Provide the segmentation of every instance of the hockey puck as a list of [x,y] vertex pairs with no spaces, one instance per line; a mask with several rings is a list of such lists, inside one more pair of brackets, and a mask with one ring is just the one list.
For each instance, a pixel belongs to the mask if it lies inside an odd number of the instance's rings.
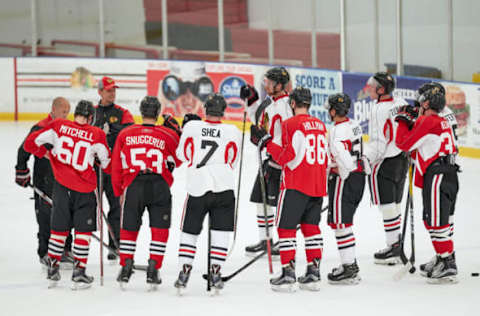
[[478,277],[480,274],[477,272],[473,273],[471,273],[471,276],[474,277]]

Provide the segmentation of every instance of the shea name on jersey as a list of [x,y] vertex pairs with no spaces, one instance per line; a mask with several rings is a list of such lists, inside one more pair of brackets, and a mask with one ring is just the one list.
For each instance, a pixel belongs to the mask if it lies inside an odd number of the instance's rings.
[[60,133],[74,137],[77,137],[84,140],[88,141],[93,142],[93,133],[64,125],[61,125],[60,129]]
[[143,135],[139,136],[127,136],[125,141],[127,146],[133,145],[137,145],[148,144],[158,148],[163,149],[165,148],[165,141],[148,135]]
[[303,122],[304,129],[307,131],[312,130],[319,130],[323,131],[324,129],[324,125],[317,121],[306,121],[308,122]]
[[221,137],[220,130],[215,128],[202,128],[202,136],[217,137]]

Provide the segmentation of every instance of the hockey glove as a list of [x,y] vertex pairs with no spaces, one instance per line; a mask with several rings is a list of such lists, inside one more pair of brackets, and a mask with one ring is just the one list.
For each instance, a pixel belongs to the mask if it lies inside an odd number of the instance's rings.
[[27,169],[16,169],[16,173],[15,182],[19,185],[25,188],[29,186],[31,179],[30,175],[30,171],[27,167]]
[[183,129],[186,123],[190,121],[197,120],[201,120],[201,117],[196,114],[192,113],[186,113],[183,119],[182,125],[182,129]]
[[174,117],[169,114],[163,114],[162,116],[164,120],[163,126],[173,130],[174,131],[175,131],[180,137],[182,132],[179,124]]
[[407,105],[405,105],[399,108],[399,113],[405,112],[407,113],[415,119],[418,118],[419,112],[419,107]]
[[267,133],[265,129],[259,126],[255,125],[252,124],[250,130],[251,134],[250,139],[252,143],[258,146],[259,142]]
[[413,116],[408,112],[406,111],[402,111],[404,112],[399,112],[395,118],[395,121],[399,123],[402,122],[404,122],[407,126],[409,130],[411,130],[415,122],[415,117]]
[[258,93],[254,87],[250,85],[245,85],[241,87],[240,92],[240,98],[244,100],[247,100],[247,105],[250,106],[254,103],[259,99]]

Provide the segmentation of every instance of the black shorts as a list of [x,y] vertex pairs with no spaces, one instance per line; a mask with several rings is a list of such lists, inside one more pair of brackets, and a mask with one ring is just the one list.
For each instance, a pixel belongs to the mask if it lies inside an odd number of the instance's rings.
[[424,181],[422,193],[423,201],[423,219],[430,227],[440,227],[449,224],[449,217],[454,214],[456,199],[459,187],[458,181],[457,166],[444,163],[438,163],[434,162],[427,170],[424,177]]
[[[280,189],[281,169],[275,168],[269,165],[267,160],[263,162],[265,174],[265,180],[267,196],[267,204],[271,206],[276,207],[278,200],[279,193]],[[251,193],[250,201],[256,203],[263,203],[261,186],[260,176],[257,172],[257,176]]]
[[57,182],[54,183],[52,198],[53,202],[51,224],[51,229],[55,231],[69,231],[73,228],[79,232],[91,232],[96,230],[96,218],[97,199],[95,191],[88,193],[83,193],[72,190],[64,186]]
[[372,166],[372,173],[369,177],[369,186],[373,205],[381,205],[393,203],[401,204],[408,168],[408,161],[406,156],[403,152],[394,157],[384,159],[382,162],[376,165]]
[[126,189],[121,215],[121,227],[126,230],[133,231],[138,231],[141,225],[143,212],[147,207],[149,214],[149,219],[150,227],[166,229],[170,228],[171,218],[171,210],[172,206],[170,189],[168,184],[161,175],[153,174],[146,174],[144,175],[138,175]]
[[233,231],[234,225],[235,198],[233,190],[229,190],[221,192],[215,193],[210,191],[199,197],[196,197],[188,195],[182,215],[181,226],[181,231],[190,234],[197,235],[201,232],[204,219],[208,212],[210,215],[211,225],[213,230],[226,231]]
[[352,172],[347,179],[343,180],[337,174],[330,174],[328,182],[329,201],[328,214],[328,224],[333,228],[344,228],[353,225],[353,218],[357,208],[363,197],[365,184],[365,173]]
[[291,189],[281,190],[277,211],[276,220],[276,227],[284,229],[296,229],[298,224],[308,224],[317,225],[320,223],[323,197],[311,197],[299,191]]

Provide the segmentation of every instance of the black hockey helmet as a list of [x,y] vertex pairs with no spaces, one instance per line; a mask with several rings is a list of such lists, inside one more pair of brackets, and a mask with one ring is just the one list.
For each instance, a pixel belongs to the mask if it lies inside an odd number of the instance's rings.
[[85,100],[81,100],[81,102],[80,100],[75,108],[74,115],[75,116],[79,115],[88,118],[92,115],[94,114],[94,107],[92,102]]
[[329,96],[327,102],[325,103],[325,107],[329,112],[331,109],[335,109],[337,115],[342,117],[347,115],[350,109],[351,105],[351,100],[349,96],[347,94],[343,93],[337,93]]
[[282,85],[282,89],[287,85],[290,80],[290,77],[288,72],[285,67],[275,67],[268,70],[265,75],[266,78],[276,83],[276,84],[280,84]]
[[221,94],[217,93],[213,93],[208,96],[204,105],[206,114],[209,115],[219,117],[223,117],[227,104],[224,97]]
[[292,100],[294,100],[297,106],[301,106],[303,103],[303,106],[309,108],[311,104],[312,96],[310,90],[310,89],[302,87],[296,87],[289,95],[289,104],[291,104]]
[[160,113],[161,105],[157,97],[153,96],[145,96],[142,100],[140,106],[140,112],[142,116],[142,117],[153,118],[157,119]]
[[446,93],[445,88],[440,83],[436,82],[428,82],[426,83],[425,83],[421,86],[419,88],[417,92],[419,97],[427,91],[433,89],[438,89],[441,94],[445,95]]
[[389,74],[386,72],[376,72],[368,81],[369,84],[372,84],[372,78],[377,84],[377,90],[378,92],[378,88],[383,87],[385,92],[381,95],[391,95],[395,87],[395,81],[393,77]]
[[446,99],[445,96],[438,87],[435,87],[425,92],[419,97],[418,102],[421,104],[427,101],[429,101],[429,109],[431,109],[437,112],[441,112],[444,108],[446,103]]

